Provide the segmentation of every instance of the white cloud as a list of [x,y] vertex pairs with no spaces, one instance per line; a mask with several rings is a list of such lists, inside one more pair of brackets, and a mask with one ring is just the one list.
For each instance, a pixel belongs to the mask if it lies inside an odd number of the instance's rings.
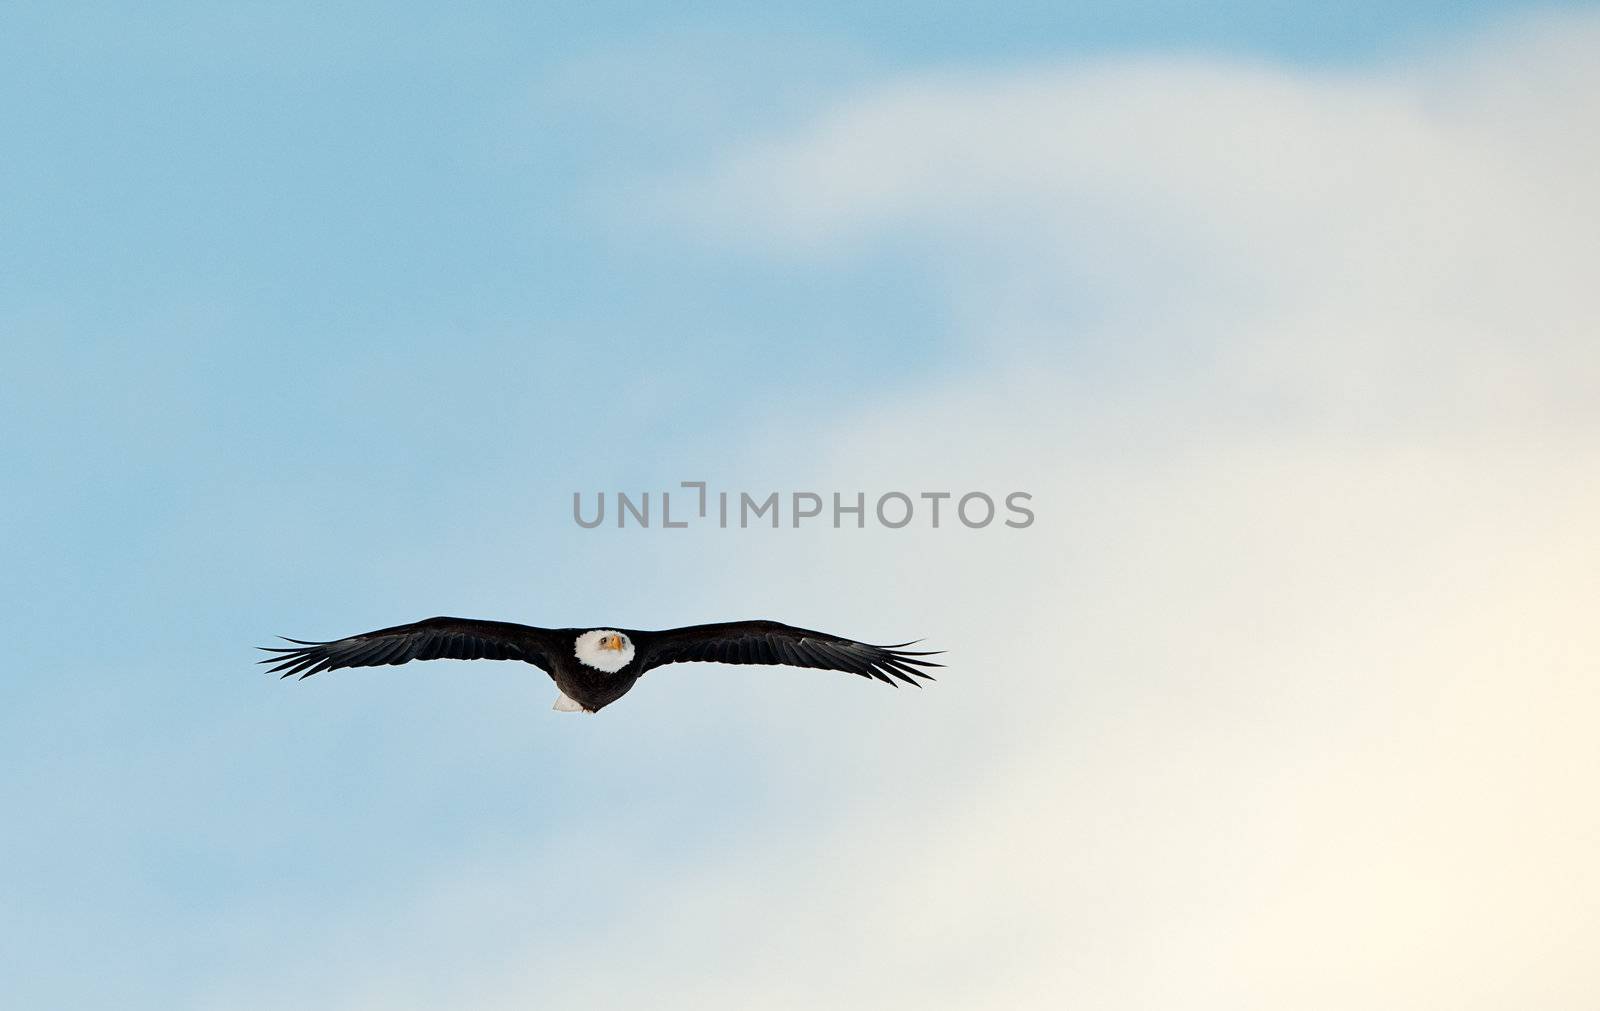
[[1179,362],[1183,375],[1164,395],[1230,395],[1269,412],[1298,404],[1337,416],[1450,427],[1489,421],[1512,400],[1522,414],[1588,411],[1600,372],[1600,302],[1591,269],[1600,259],[1600,149],[1600,72],[1589,55],[1600,42],[1600,20],[1571,16],[1507,30],[1456,54],[1377,71],[1308,73],[1280,67],[1188,60],[1110,60],[1014,73],[952,74],[903,82],[844,104],[798,132],[736,151],[711,173],[679,181],[672,198],[680,214],[728,240],[785,256],[848,256],[886,232],[918,235],[972,336],[992,352],[1023,339],[1028,354],[1068,349],[1118,364],[1143,385],[1153,358]]
[[[1600,986],[1600,884],[1591,856],[1600,836],[1595,522],[1596,238],[1600,19],[1574,18],[1508,29],[1449,54],[1366,72],[1315,73],[1218,61],[1135,60],[912,80],[854,98],[795,134],[742,150],[674,192],[717,232],[776,256],[852,256],[886,229],[920,235],[979,363],[968,373],[833,423],[776,419],[751,457],[776,444],[814,487],[1025,488],[1036,493],[1040,521],[1028,531],[835,533],[742,539],[736,560],[686,540],[685,559],[726,568],[684,597],[724,601],[755,572],[792,574],[759,592],[799,614],[841,611],[935,634],[954,664],[937,688],[891,697],[808,680],[718,681],[725,714],[752,727],[748,754],[786,803],[700,864],[636,866],[623,839],[595,851],[586,839],[465,873],[398,917],[419,954],[445,938],[458,975],[392,973],[359,948],[347,1006],[1107,1008],[1587,1008]],[[524,913],[548,873],[597,876],[638,899],[573,933]],[[794,699],[838,690],[827,726]],[[628,704],[672,706],[644,685]]]

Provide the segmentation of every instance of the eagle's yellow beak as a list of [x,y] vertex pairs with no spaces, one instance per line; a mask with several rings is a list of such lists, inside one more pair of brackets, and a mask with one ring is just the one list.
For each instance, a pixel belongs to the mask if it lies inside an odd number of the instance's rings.
[[600,644],[601,648],[603,649],[620,651],[623,647],[620,635],[611,635],[603,639]]

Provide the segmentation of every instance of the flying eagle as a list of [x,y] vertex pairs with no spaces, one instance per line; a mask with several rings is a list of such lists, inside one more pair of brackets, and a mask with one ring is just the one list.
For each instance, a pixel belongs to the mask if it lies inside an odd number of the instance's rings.
[[489,620],[438,617],[325,642],[285,639],[291,647],[258,647],[275,655],[260,661],[285,678],[298,674],[302,679],[322,671],[350,667],[392,665],[437,658],[519,660],[540,668],[552,678],[560,692],[553,706],[555,710],[596,712],[624,696],[647,671],[667,664],[687,662],[782,665],[843,671],[897,686],[897,681],[917,685],[917,678],[933,680],[923,668],[943,666],[925,659],[938,651],[905,651],[903,646],[876,646],[766,620],[706,624],[656,631],[569,628],[550,629]]

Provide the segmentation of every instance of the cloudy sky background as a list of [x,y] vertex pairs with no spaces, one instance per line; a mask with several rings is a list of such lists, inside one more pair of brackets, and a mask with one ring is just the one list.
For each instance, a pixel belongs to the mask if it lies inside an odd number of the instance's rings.
[[[1600,738],[1600,468],[1600,188],[1600,18],[1586,10],[1340,7],[893,11],[819,6],[781,18],[716,8],[419,14],[252,7],[17,13],[0,39],[0,301],[7,705],[0,707],[0,1003],[22,1007],[1317,1008],[1590,1008],[1600,990]],[[920,693],[810,672],[674,666],[595,718],[550,713],[550,682],[525,666],[447,662],[278,683],[252,669],[249,647],[277,633],[322,639],[439,613],[641,628],[762,614],[884,642],[928,635],[951,669]],[[684,479],[749,490],[1032,492],[1031,529],[578,530],[571,492],[660,490]]]

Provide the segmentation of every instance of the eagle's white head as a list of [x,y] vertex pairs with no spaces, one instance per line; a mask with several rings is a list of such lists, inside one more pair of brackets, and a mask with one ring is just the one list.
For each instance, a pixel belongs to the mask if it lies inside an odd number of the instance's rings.
[[635,648],[628,636],[615,630],[600,629],[585,632],[578,636],[575,643],[575,656],[582,663],[592,668],[609,673],[614,673],[628,664],[635,656]]

